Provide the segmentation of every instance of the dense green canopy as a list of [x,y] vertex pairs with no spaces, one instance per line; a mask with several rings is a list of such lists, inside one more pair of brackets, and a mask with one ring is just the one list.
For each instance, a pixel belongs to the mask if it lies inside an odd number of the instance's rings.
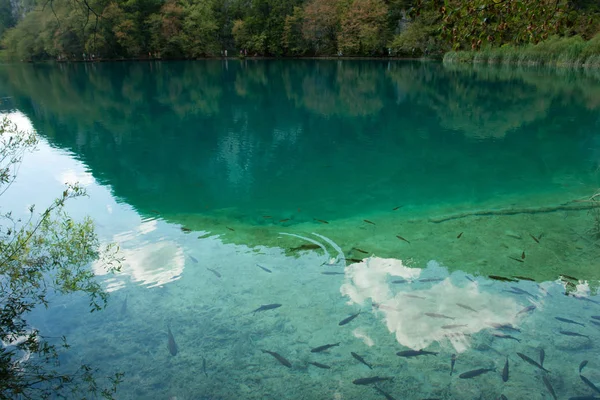
[[587,39],[599,31],[596,1],[542,0],[300,0],[38,0],[22,0],[18,2],[0,0],[0,35],[4,34],[4,46],[13,57],[25,60],[98,58],[194,58],[219,55],[226,49],[229,56],[239,54],[240,49],[249,55],[289,56],[338,55],[356,56],[405,55],[440,54],[451,49],[475,49],[506,44],[536,43],[553,35],[580,35]]

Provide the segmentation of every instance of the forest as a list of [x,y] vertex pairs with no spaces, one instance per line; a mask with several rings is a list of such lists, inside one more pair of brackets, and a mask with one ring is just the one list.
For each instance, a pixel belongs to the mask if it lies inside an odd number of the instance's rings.
[[0,37],[3,57],[24,61],[158,58],[163,59],[191,59],[223,56],[226,49],[229,56],[303,57],[327,56],[406,57],[440,57],[451,51],[476,51],[507,46],[533,45],[551,39],[576,37],[582,41],[590,41],[600,30],[600,6],[593,0],[278,0],[0,0]]

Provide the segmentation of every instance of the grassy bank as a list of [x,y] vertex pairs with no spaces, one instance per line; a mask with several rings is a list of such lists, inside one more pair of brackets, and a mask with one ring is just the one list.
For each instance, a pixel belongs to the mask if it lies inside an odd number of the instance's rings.
[[444,63],[476,63],[505,64],[535,66],[541,65],[555,67],[586,68],[600,68],[600,34],[596,34],[591,40],[587,41],[578,36],[566,38],[562,37],[554,37],[534,45],[516,46],[508,45],[497,48],[489,48],[478,51],[454,51],[446,53],[443,59]]

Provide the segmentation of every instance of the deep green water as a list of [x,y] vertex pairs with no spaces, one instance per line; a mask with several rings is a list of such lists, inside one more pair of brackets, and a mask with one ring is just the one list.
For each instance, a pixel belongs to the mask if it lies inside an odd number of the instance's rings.
[[[28,203],[45,204],[62,191],[63,182],[79,180],[91,195],[70,205],[74,216],[92,215],[103,241],[120,243],[125,261],[122,275],[101,277],[113,294],[109,308],[101,315],[85,315],[85,301],[61,298],[51,312],[35,314],[33,319],[52,336],[68,335],[74,346],[64,358],[66,368],[84,358],[108,371],[121,370],[127,374],[120,395],[127,399],[322,399],[385,398],[371,387],[352,384],[354,379],[378,375],[396,377],[378,386],[396,398],[495,399],[503,392],[509,399],[551,399],[538,370],[515,355],[518,351],[536,359],[540,348],[545,348],[550,380],[560,398],[591,393],[577,375],[579,361],[590,359],[584,375],[600,384],[597,341],[600,332],[588,317],[600,314],[597,304],[561,294],[560,273],[580,278],[576,291],[585,297],[600,281],[600,245],[590,231],[594,226],[594,210],[537,212],[588,198],[600,188],[600,78],[588,73],[556,73],[548,70],[452,69],[436,63],[365,61],[207,61],[199,62],[0,66],[0,109],[24,128],[35,129],[43,139],[38,152],[27,156],[16,183],[3,198],[3,207],[24,211]],[[528,208],[528,213],[469,216],[437,224],[432,219],[479,210],[502,210]],[[498,371],[467,380],[449,374],[450,354],[457,354],[456,375],[472,369],[497,367]],[[494,337],[489,323],[510,323],[521,328],[516,340]],[[432,350],[441,354],[405,359],[394,354],[407,348]],[[538,282],[498,283],[486,275],[527,276]],[[167,349],[166,325],[170,325],[180,348],[175,357]],[[315,239],[328,252],[290,250],[308,242]],[[276,351],[293,362],[290,370],[260,349]],[[499,378],[507,355],[514,371],[506,384]],[[249,315],[254,308],[271,303],[284,304],[278,309]],[[338,321],[362,309],[360,316],[348,326],[338,326]],[[310,348],[339,342],[329,353],[311,353]],[[373,363],[373,371],[352,358],[351,350]],[[559,323],[556,316],[577,320],[587,326]],[[560,330],[576,331],[590,338],[566,336]],[[533,313],[516,314],[531,303],[537,307]],[[327,363],[331,370],[320,370],[307,362]],[[456,319],[434,318],[424,313],[442,314]],[[343,276],[320,274],[325,271],[343,272]],[[430,278],[445,278],[440,282],[418,282]]]

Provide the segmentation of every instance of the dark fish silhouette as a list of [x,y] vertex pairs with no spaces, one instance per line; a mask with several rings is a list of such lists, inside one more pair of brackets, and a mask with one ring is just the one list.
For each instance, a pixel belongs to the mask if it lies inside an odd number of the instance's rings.
[[322,369],[330,369],[331,367],[327,365],[316,362],[310,362],[308,363]]
[[409,244],[411,243],[406,239],[399,235],[396,235],[397,238],[408,243]]
[[509,282],[518,282],[518,280],[506,277],[499,276],[495,275],[488,275],[489,278],[500,281]]
[[271,219],[272,217],[273,216],[266,215],[265,216],[261,216],[266,219]]
[[388,400],[397,400],[389,394],[378,387],[376,386],[372,387],[381,394]]
[[202,364],[203,371],[206,377],[208,377],[208,375],[206,369],[206,361],[204,357],[202,357],[203,359],[203,366]]
[[470,277],[466,275],[465,274],[465,278],[474,283],[475,283],[475,280]]
[[278,221],[282,223],[285,222],[286,222],[290,220],[289,218],[285,218],[287,219],[282,219]]
[[312,244],[303,244],[301,245],[290,249],[290,251],[308,250],[312,250],[319,249],[320,247],[320,246],[310,243]]
[[289,368],[293,367],[292,366],[292,364],[286,359],[279,354],[278,353],[266,350],[260,350],[264,353],[270,354],[272,356],[283,365]]
[[414,357],[424,355],[435,355],[439,354],[437,352],[433,352],[427,351],[420,349],[422,350],[410,350],[398,352],[396,354],[401,357]]
[[525,259],[526,255],[525,257],[525,252],[523,251],[521,255],[521,259]]
[[373,222],[365,219],[363,221],[366,223],[374,225],[377,225]]
[[588,360],[585,360],[581,362],[579,366],[579,372],[581,375],[581,373],[584,368],[588,363]]
[[160,212],[156,210],[151,210],[152,213],[156,214],[160,214]]
[[186,227],[182,227],[180,228],[184,233],[188,233],[192,231],[192,229]]
[[440,328],[445,329],[453,329],[463,327],[469,326],[465,324],[455,324],[453,325],[445,325]]
[[530,312],[536,309],[536,306],[532,305],[531,305],[527,307],[526,307],[517,313],[517,315],[524,313]]
[[374,376],[376,377],[363,378],[357,379],[353,381],[353,384],[358,385],[366,385],[375,383],[383,381],[391,380],[394,378],[390,377],[384,377]]
[[391,282],[395,284],[400,284],[407,283],[408,281],[404,279],[399,279],[401,280],[395,280]]
[[545,351],[542,347],[540,350],[540,365],[543,366],[545,358]]
[[353,247],[352,249],[364,254],[368,254],[368,252],[358,248]]
[[313,218],[315,221],[325,224],[329,224],[330,223],[324,220]]
[[423,283],[432,282],[439,282],[444,280],[444,278],[428,278],[424,279],[420,279],[417,281]]
[[217,271],[214,269],[208,268],[207,266],[207,270],[211,271],[216,277],[221,278],[221,274]]
[[542,378],[543,381],[546,387],[552,396],[554,400],[557,400],[557,397],[553,388],[548,378],[544,375]]
[[372,366],[364,360],[365,359],[356,353],[355,352],[351,352],[351,355],[357,360],[361,363],[365,365],[371,369],[372,369]]
[[528,363],[546,372],[551,372],[549,371],[543,367],[538,363],[532,359],[525,355],[517,352],[517,355],[522,359]]
[[457,360],[456,354],[452,354],[451,357],[451,367],[450,376],[451,374],[452,376],[456,361],[456,358]]
[[535,282],[535,280],[531,278],[522,276],[514,276],[512,277],[516,278],[520,280],[523,280]]
[[579,281],[579,279],[575,277],[564,274],[561,274],[561,278],[562,277],[575,281]]
[[590,302],[596,304],[600,305],[600,302],[597,301],[584,296],[574,295],[574,294],[570,296],[572,297],[581,300]]
[[393,211],[395,211],[404,206],[398,206],[394,208],[393,207]]
[[520,342],[520,339],[514,337],[510,335],[496,333],[492,335],[497,338],[510,339],[515,340],[519,342]]
[[255,265],[257,266],[266,272],[271,273],[273,272],[269,269],[262,266],[258,264]]
[[361,312],[360,310],[359,312],[346,318],[339,322],[338,326],[342,326],[347,324],[357,317]]
[[560,333],[567,336],[578,337],[584,337],[589,339],[589,336],[581,334],[575,332],[567,331],[560,330],[559,333]]
[[591,316],[592,319],[600,320],[600,316]]
[[539,244],[540,243],[538,239],[536,237],[529,233],[529,235],[535,242]]
[[171,331],[170,326],[168,326],[168,348],[171,355],[174,356],[178,353],[178,346],[177,346],[173,335]]
[[226,226],[227,229],[231,231],[236,231],[234,229]]
[[469,310],[474,312],[478,312],[478,311],[466,305],[460,303],[456,303],[456,305],[464,309]]
[[128,295],[126,295],[125,300],[123,302],[121,309],[121,315],[126,314],[127,310],[128,302]]
[[442,314],[434,313],[424,313],[424,315],[434,318],[439,318],[450,319],[454,320],[455,319],[454,317],[450,317]]
[[324,345],[311,349],[311,352],[314,353],[321,352],[340,345],[340,342],[333,344],[328,344]]
[[499,400],[508,400],[507,397],[503,394],[502,393],[498,399]]
[[458,234],[457,239],[461,238],[461,237],[463,234],[463,232],[462,232]]
[[482,369],[478,369],[466,372],[458,376],[462,379],[467,379],[476,377],[481,375],[495,370],[495,368],[480,368]]
[[595,325],[600,326],[600,321],[592,320],[590,320],[591,323]]
[[522,259],[509,256],[507,257],[515,261],[522,263],[525,262]]
[[511,289],[517,293],[520,294],[528,295],[528,296],[536,298],[537,296],[534,295],[524,290],[514,286],[511,286]]
[[198,263],[198,260],[194,257],[190,255],[188,255],[191,260],[195,263]]
[[424,297],[415,295],[407,294],[403,294],[404,297],[406,297],[420,299],[427,299]]
[[506,359],[504,367],[502,373],[502,379],[505,383],[506,382],[509,380],[509,366],[508,357],[506,357]]
[[582,323],[578,322],[568,319],[560,317],[556,317],[554,318],[562,322],[574,324],[579,325],[584,327],[585,325]]
[[345,273],[343,272],[326,271],[325,271],[323,272],[321,272],[321,274],[326,275],[345,275]]
[[346,259],[352,262],[359,263],[363,261],[362,259],[350,258],[348,259]]
[[520,329],[516,328],[513,326],[509,324],[490,323],[489,325],[499,330],[504,330],[516,332],[521,332]]
[[567,400],[600,400],[600,397],[592,396],[577,396],[573,397],[571,397]]
[[276,303],[274,304],[262,305],[258,308],[252,311],[251,313],[255,314],[254,313],[263,311],[270,310],[278,308],[282,306],[282,304],[278,304]]
[[600,389],[599,389],[588,379],[585,376],[581,375],[580,376],[581,380],[593,390],[598,393],[600,394]]

